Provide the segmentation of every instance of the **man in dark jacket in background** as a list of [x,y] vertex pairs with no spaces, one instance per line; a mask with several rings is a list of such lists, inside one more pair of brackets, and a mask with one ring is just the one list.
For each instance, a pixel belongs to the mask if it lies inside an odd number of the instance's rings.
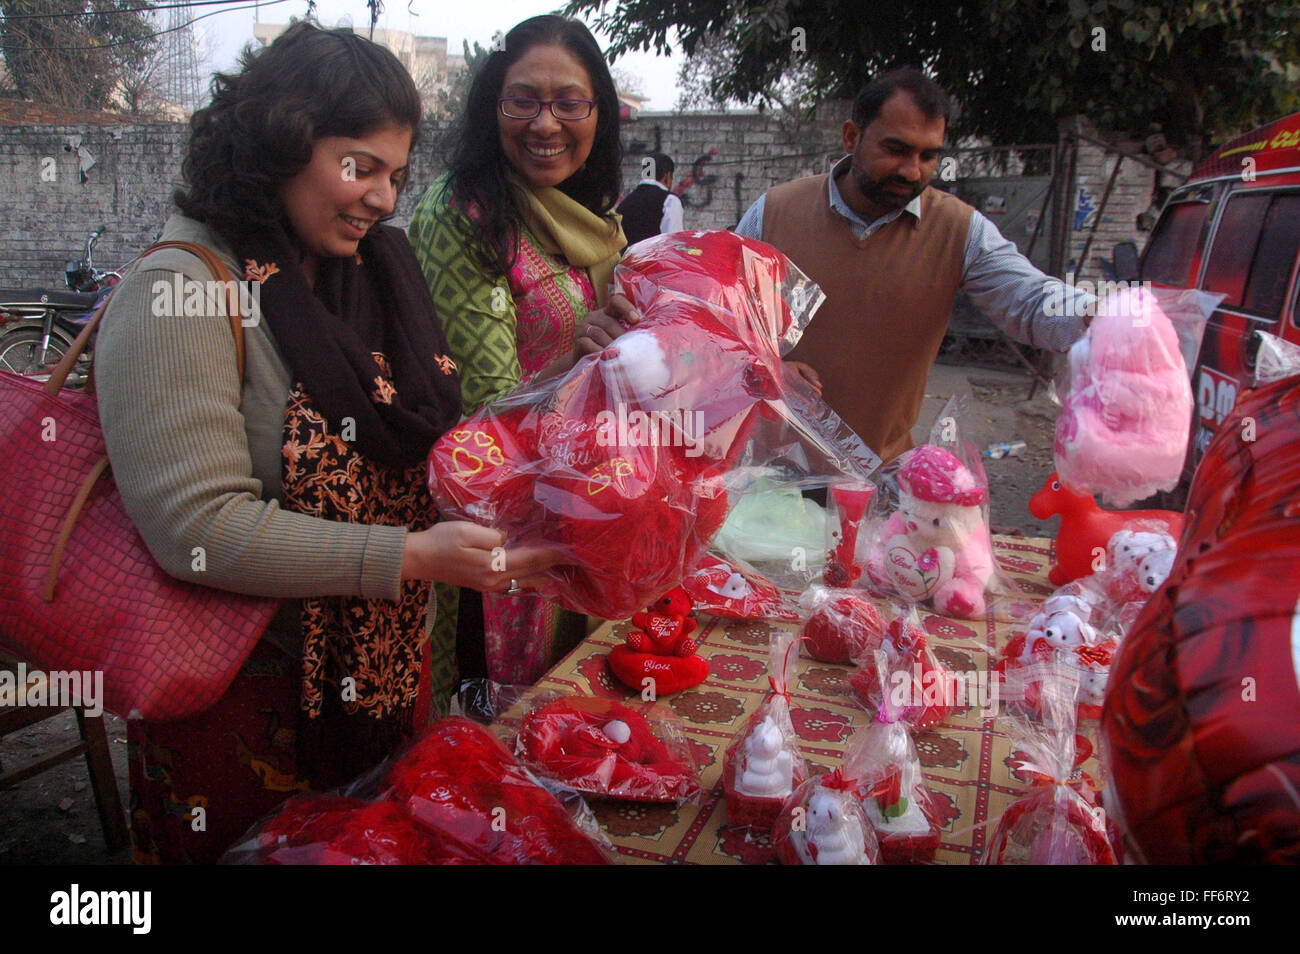
[[684,230],[682,202],[680,198],[671,192],[675,164],[666,154],[652,153],[642,159],[642,180],[620,203],[616,210],[623,216],[622,226],[629,246],[654,235]]

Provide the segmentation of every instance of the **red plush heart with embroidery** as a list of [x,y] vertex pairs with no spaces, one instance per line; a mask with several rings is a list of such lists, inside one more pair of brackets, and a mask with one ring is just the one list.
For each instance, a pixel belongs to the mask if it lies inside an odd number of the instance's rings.
[[663,656],[637,652],[625,645],[618,645],[611,650],[608,658],[609,666],[614,675],[624,684],[639,691],[653,685],[655,695],[668,695],[696,685],[707,679],[710,669],[708,661],[697,655],[678,657]]

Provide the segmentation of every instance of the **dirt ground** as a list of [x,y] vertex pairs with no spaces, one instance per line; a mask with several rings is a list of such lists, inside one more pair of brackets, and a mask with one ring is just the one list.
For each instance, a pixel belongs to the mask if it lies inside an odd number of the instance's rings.
[[[1027,448],[1020,456],[984,461],[992,490],[992,523],[997,532],[1021,532],[1027,536],[1051,535],[1055,531],[1056,517],[1046,526],[1032,519],[1026,504],[1053,469],[1051,450],[1056,409],[1041,387],[1029,401],[1030,379],[1026,371],[937,365],[930,376],[922,419],[913,435],[923,441],[935,417],[951,395],[968,388],[973,398],[969,420],[973,440],[980,448],[997,441],[1025,440]],[[130,863],[129,848],[111,854],[106,851],[84,760],[76,759],[0,793],[0,865],[43,864],[105,865]],[[0,740],[0,764],[7,770],[18,768],[57,746],[73,744],[77,736],[76,721],[70,711]],[[106,727],[124,807],[128,797],[125,722],[106,714]]]

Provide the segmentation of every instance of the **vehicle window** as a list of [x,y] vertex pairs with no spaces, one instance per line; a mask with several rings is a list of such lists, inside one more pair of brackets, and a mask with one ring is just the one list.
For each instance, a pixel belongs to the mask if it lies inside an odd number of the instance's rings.
[[1202,202],[1188,202],[1170,206],[1162,218],[1147,246],[1141,274],[1141,279],[1186,288],[1190,283],[1190,268],[1209,204]]
[[1273,193],[1258,192],[1231,196],[1220,219],[1213,241],[1202,287],[1207,291],[1224,293],[1225,298],[1220,307],[1239,308],[1242,303],[1250,267],[1255,255],[1265,215],[1273,197]]
[[1242,310],[1269,320],[1276,320],[1282,308],[1300,244],[1300,193],[1280,193],[1275,195],[1265,216],[1256,253],[1252,263],[1242,303]]

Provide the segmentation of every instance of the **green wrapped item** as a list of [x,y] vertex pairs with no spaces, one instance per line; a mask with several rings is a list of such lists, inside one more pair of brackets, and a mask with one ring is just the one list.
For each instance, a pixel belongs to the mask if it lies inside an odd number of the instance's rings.
[[755,564],[789,564],[800,551],[809,569],[824,564],[826,544],[826,513],[823,507],[803,496],[798,489],[773,485],[754,489],[740,497],[731,509],[723,526],[716,535],[711,546],[725,556]]

